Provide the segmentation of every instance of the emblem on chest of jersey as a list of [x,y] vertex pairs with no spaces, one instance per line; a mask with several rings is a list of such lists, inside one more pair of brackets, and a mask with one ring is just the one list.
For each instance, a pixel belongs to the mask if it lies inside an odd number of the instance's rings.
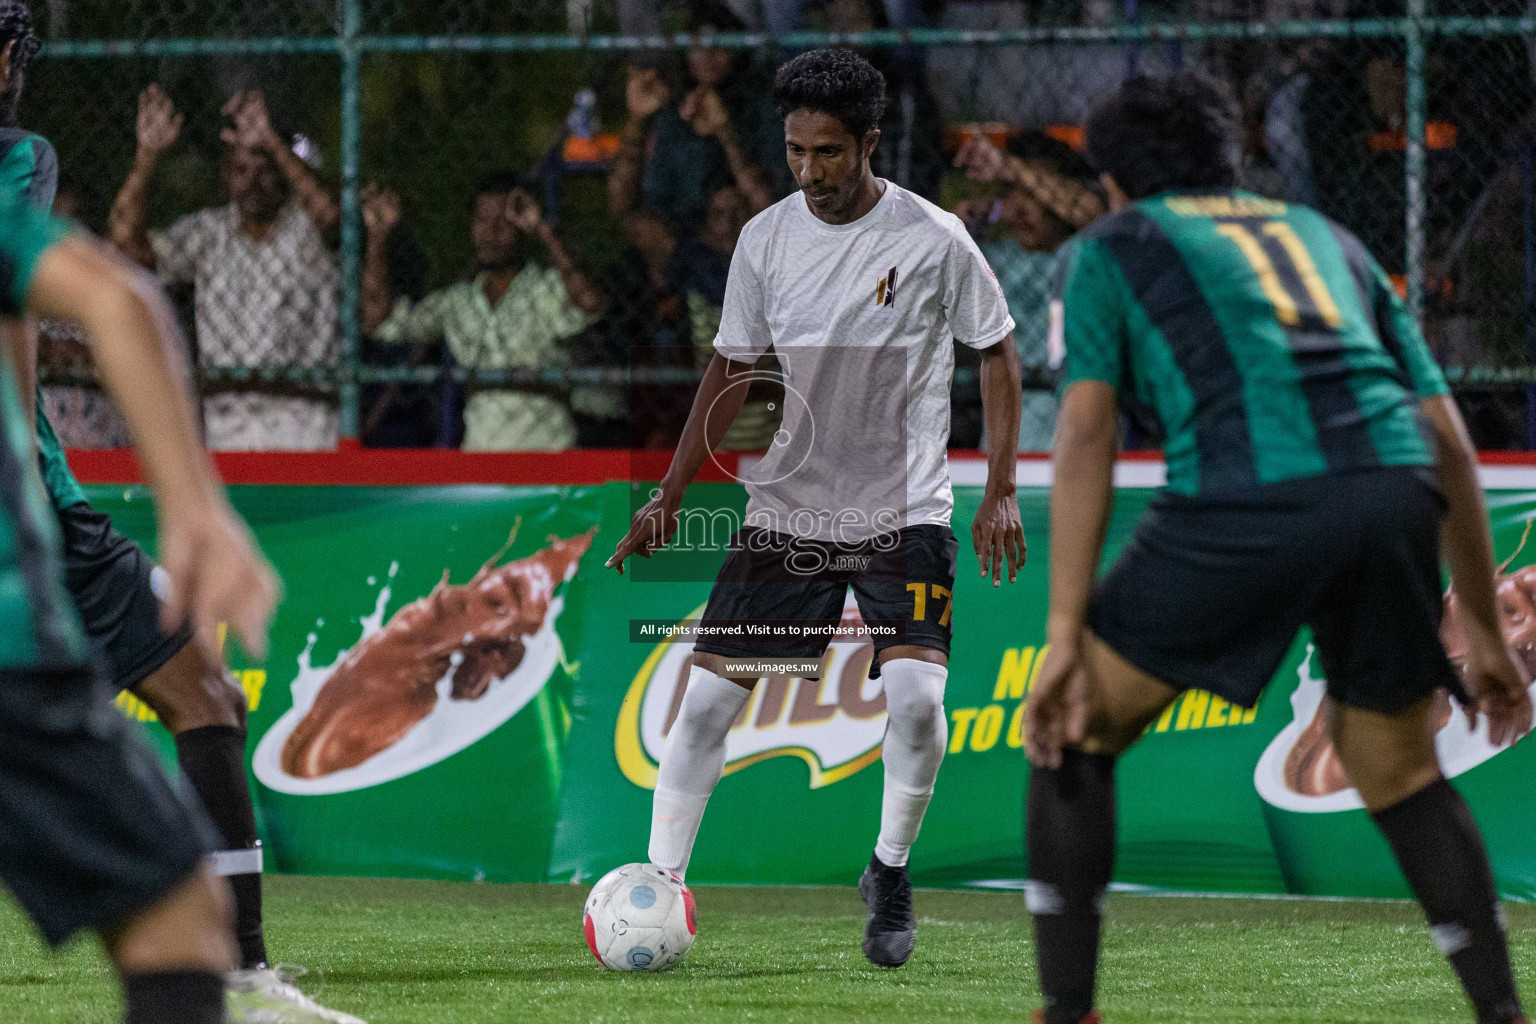
[[887,274],[879,279],[875,294],[875,306],[892,306],[895,298],[898,276],[898,271],[896,267],[892,267]]

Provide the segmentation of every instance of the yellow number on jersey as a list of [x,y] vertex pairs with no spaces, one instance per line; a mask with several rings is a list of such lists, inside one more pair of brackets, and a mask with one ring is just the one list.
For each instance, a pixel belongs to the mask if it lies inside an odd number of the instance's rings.
[[[1219,223],[1217,231],[1234,242],[1257,274],[1262,290],[1274,307],[1279,320],[1290,327],[1301,324],[1301,310],[1297,299],[1287,291],[1273,262],[1259,239],[1243,224]],[[1342,316],[1304,243],[1287,221],[1268,221],[1262,228],[1263,233],[1276,241],[1285,252],[1302,283],[1312,307],[1329,328],[1338,329],[1343,323]]]

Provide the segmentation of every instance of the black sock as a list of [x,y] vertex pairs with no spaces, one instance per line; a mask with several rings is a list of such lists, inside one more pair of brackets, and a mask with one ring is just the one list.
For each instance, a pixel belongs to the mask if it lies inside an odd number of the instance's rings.
[[1448,781],[1443,779],[1372,816],[1389,842],[1412,889],[1425,910],[1436,946],[1446,955],[1475,1007],[1479,1024],[1507,1024],[1522,1015],[1511,966],[1497,892],[1480,831],[1464,801]]
[[123,980],[126,1003],[125,1024],[223,1024],[226,1020],[223,978],[214,973],[184,970],[126,975]]
[[1027,853],[1029,863],[1028,904],[1033,916],[1041,990],[1045,999],[1045,1024],[1079,1024],[1093,1009],[1104,893],[1112,877],[1115,840],[1114,757],[1067,749],[1059,769],[1032,768],[1026,799]]
[[[251,797],[244,766],[246,731],[231,726],[209,726],[188,730],[175,736],[179,765],[191,783],[223,839],[223,851],[237,854],[260,849]],[[241,951],[242,967],[249,968],[266,965],[267,955],[263,939],[261,876],[260,871],[233,873],[226,876],[233,892],[236,911],[236,935]]]

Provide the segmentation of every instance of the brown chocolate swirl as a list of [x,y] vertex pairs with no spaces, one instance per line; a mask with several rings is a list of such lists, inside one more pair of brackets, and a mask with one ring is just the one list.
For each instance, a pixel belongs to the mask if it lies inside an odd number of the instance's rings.
[[323,683],[310,708],[284,744],[280,766],[292,777],[312,779],[355,766],[398,742],[436,707],[438,681],[453,668],[450,699],[471,701],[485,695],[493,679],[505,676],[520,664],[526,652],[523,639],[542,628],[556,590],[590,545],[594,530],[565,540],[550,537],[550,546],[530,556],[496,567],[493,558],[464,585],[449,585],[447,576],[427,595],[401,608],[380,631],[360,641]]

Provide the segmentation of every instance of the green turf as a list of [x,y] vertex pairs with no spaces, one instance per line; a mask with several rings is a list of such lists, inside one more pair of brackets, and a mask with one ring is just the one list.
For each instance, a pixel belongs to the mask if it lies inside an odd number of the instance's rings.
[[[883,1023],[1021,1021],[1036,1003],[1029,935],[1018,894],[920,891],[917,905],[922,922],[916,955],[897,972],[872,969],[858,952],[863,909],[853,889],[699,889],[701,936],[685,963],[666,975],[622,975],[601,970],[585,947],[578,922],[585,889],[269,876],[267,932],[274,956],[310,967],[304,986],[323,1000],[380,1024],[508,1024],[514,1022],[754,1022],[879,1021]],[[1102,992],[1108,1022],[1454,1022],[1471,1020],[1447,967],[1434,952],[1415,908],[1407,904],[1121,896],[1112,900]],[[0,1022],[84,1024],[116,1020],[117,997],[103,961],[90,943],[79,943],[61,957],[49,956],[14,908],[0,904]],[[1536,907],[1510,907],[1511,943],[1525,990],[1536,998]]]

